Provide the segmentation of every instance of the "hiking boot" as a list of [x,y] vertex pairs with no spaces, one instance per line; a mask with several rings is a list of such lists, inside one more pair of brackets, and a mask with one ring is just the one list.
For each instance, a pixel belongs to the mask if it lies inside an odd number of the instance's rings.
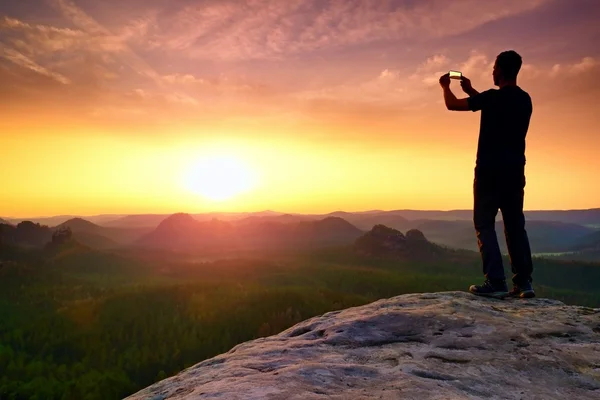
[[532,286],[530,282],[525,284],[521,285],[514,284],[513,289],[509,292],[508,297],[517,298],[531,298],[535,297],[535,294]]
[[496,283],[486,280],[483,285],[473,285],[469,287],[469,292],[475,295],[494,298],[501,299],[505,298],[509,294],[508,289],[505,281],[501,281]]

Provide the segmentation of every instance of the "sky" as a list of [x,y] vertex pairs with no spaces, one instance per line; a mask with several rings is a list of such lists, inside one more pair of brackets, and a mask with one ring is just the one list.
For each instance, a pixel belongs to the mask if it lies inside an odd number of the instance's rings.
[[[493,87],[492,68],[496,54],[513,48],[524,58],[518,84],[532,96],[534,109],[527,139],[525,209],[576,209],[600,207],[599,107],[600,83],[600,2],[593,0],[509,0],[498,2],[471,0],[79,0],[1,0],[0,11],[0,217],[266,210],[311,213],[381,209],[472,209],[472,186],[480,113],[446,111],[438,78],[450,69],[463,71],[479,92]],[[451,84],[456,95],[465,97],[456,83]]]

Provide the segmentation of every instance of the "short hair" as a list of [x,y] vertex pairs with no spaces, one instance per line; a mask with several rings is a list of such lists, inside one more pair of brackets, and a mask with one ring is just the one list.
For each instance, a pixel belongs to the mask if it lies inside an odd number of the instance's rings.
[[497,57],[497,65],[501,71],[504,79],[516,79],[522,65],[522,58],[518,53],[513,50],[501,52]]

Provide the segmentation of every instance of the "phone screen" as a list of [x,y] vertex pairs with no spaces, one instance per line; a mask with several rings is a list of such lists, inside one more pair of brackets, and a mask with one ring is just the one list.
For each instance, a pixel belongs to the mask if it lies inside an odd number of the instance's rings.
[[449,70],[449,77],[452,79],[461,79],[462,73],[458,71]]

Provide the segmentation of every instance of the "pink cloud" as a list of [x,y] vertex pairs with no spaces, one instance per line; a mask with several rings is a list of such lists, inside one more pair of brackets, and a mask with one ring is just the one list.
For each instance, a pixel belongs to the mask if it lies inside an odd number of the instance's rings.
[[187,51],[192,57],[234,60],[245,59],[278,58],[286,55],[387,40],[391,41],[408,38],[437,37],[464,32],[491,21],[530,10],[543,4],[546,0],[516,0],[504,1],[501,6],[495,3],[473,0],[448,2],[439,0],[421,1],[409,6],[399,1],[363,0],[327,1],[306,1],[248,0],[241,2],[207,2],[190,5],[173,15],[157,20],[157,31],[149,38],[156,47],[179,51]]
[[0,56],[10,61],[15,64],[27,69],[48,77],[54,80],[63,84],[68,84],[72,82],[69,79],[61,74],[50,70],[38,64],[26,56],[13,49],[9,49],[0,47]]

